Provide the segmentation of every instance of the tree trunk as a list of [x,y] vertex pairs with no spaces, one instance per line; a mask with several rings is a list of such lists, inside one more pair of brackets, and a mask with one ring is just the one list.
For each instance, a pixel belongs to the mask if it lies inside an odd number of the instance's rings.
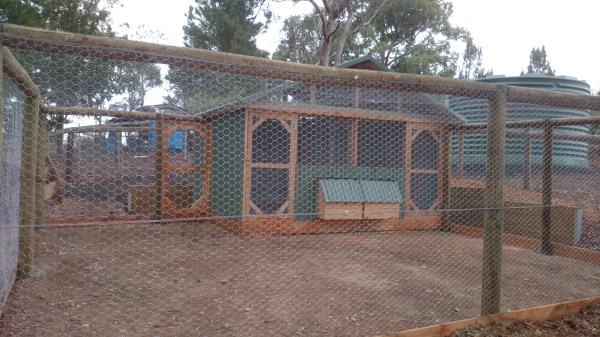
[[352,30],[352,22],[354,19],[355,12],[351,10],[348,10],[348,18],[344,26],[344,29],[337,44],[336,49],[335,57],[333,66],[337,66],[337,65],[341,64],[342,55],[348,38],[352,35],[353,31]]
[[329,56],[331,49],[331,42],[329,41],[324,39],[322,43],[321,51],[320,64],[322,66],[328,66],[330,57]]
[[321,49],[320,66],[329,66],[330,57],[331,49],[331,44],[333,35],[336,29],[336,21],[329,17],[326,24],[324,25],[325,29]]

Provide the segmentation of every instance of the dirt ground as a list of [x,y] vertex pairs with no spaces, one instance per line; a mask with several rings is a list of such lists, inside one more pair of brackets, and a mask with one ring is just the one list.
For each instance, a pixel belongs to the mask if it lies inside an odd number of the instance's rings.
[[[37,266],[36,279],[16,282],[0,319],[0,336],[276,336],[368,336],[385,334],[416,327],[475,316],[479,313],[482,241],[442,232],[395,232],[276,236],[227,234],[211,223],[162,225],[142,223],[81,228],[43,229],[37,232]],[[597,295],[600,289],[600,269],[598,265],[561,257],[543,256],[533,251],[506,246],[503,257],[502,304],[505,311]]]
[[600,304],[596,303],[581,311],[579,314],[549,321],[537,322],[519,321],[507,326],[497,323],[486,326],[474,326],[463,329],[454,333],[451,337],[494,337],[503,336],[536,337],[542,336],[547,337],[562,337],[567,336],[590,337],[595,337],[600,336]]
[[[586,170],[578,169],[556,168],[554,172],[553,187],[553,204],[574,207],[581,209],[583,213],[582,226],[582,237],[578,246],[594,250],[600,251],[600,187],[600,169],[591,168]],[[541,188],[542,190],[541,172],[533,171],[530,190],[522,189],[522,174],[518,172],[510,172],[506,177],[505,200],[510,201],[541,204],[542,200]],[[451,186],[472,186],[483,187],[485,183],[482,178],[473,172],[467,172],[466,179],[452,178]]]

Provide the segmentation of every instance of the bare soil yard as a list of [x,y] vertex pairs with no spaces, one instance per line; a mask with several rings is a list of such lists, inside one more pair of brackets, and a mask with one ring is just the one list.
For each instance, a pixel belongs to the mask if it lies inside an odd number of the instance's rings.
[[[279,236],[241,236],[223,233],[217,226],[205,223],[156,225],[144,223],[82,228],[43,229],[37,232],[37,266],[40,270],[36,279],[16,282],[0,320],[0,336],[179,336],[188,335],[211,336],[357,336],[378,335],[431,324],[475,316],[479,314],[482,241],[442,232],[401,232]],[[597,295],[600,290],[600,269],[598,265],[561,257],[549,257],[524,249],[505,247],[503,271],[503,311]]]

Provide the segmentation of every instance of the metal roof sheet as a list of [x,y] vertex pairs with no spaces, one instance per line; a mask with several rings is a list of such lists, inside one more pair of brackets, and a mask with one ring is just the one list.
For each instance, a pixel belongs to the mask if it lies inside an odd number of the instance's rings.
[[365,198],[365,202],[388,202],[393,203],[402,202],[402,195],[398,183],[394,181],[366,180],[360,180],[359,182],[361,186],[363,194]]
[[362,190],[361,186],[358,180],[346,179],[320,179],[319,182],[320,186],[325,202],[364,202],[365,199]]

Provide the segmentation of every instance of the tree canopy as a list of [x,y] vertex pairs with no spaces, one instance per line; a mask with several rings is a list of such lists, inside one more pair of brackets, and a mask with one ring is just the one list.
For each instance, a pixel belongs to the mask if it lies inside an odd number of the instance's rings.
[[[15,50],[15,54],[31,76],[34,82],[39,85],[45,105],[67,106],[100,107],[111,100],[114,95],[120,93],[122,89],[115,80],[117,73],[115,62],[105,61],[87,57],[50,53]],[[0,8],[0,19],[4,22],[25,25],[39,28],[94,35],[114,36],[110,22],[110,8],[118,2],[116,0],[104,1],[107,7],[102,6],[100,0],[4,0],[5,4]],[[62,116],[51,116],[48,127],[61,129],[68,120]]]
[[551,68],[549,61],[547,60],[547,56],[545,46],[540,47],[542,48],[535,47],[531,50],[530,57],[529,65],[527,67],[527,73],[540,73],[545,74],[549,76],[555,76],[555,70]]
[[[183,26],[185,46],[245,55],[267,57],[269,52],[259,49],[256,45],[256,36],[268,28],[272,14],[268,9],[264,8],[266,0],[195,0],[195,6],[190,6],[187,15],[187,24]],[[266,21],[262,22],[257,20],[259,15],[263,15]]]
[[[195,6],[190,6],[187,15],[187,23],[183,26],[184,38],[184,44],[188,47],[206,49],[252,56],[267,57],[269,52],[259,49],[256,45],[256,37],[266,30],[271,20],[272,14],[268,8],[265,0],[195,0]],[[167,78],[171,85],[171,95],[166,98],[169,103],[182,106],[191,111],[200,111],[244,96],[249,92],[251,85],[246,86],[242,85],[243,80],[227,74],[208,71],[195,70],[184,67],[170,66]]]
[[459,79],[478,79],[483,78],[488,75],[493,75],[493,70],[486,71],[482,64],[483,53],[482,48],[477,46],[473,41],[472,37],[467,37],[466,42],[465,50],[462,57],[462,64],[459,70],[458,75]]
[[289,18],[284,25],[284,38],[273,57],[279,59],[288,59],[301,62],[312,63],[318,55],[320,65],[336,65],[356,57],[368,54],[378,59],[384,64],[396,71],[411,73],[446,76],[455,76],[458,53],[452,52],[450,42],[464,40],[469,36],[465,29],[452,25],[449,20],[453,11],[452,3],[442,0],[369,0],[365,1],[351,0],[323,0],[319,3],[315,0],[304,0],[313,3],[315,12],[306,16]]

